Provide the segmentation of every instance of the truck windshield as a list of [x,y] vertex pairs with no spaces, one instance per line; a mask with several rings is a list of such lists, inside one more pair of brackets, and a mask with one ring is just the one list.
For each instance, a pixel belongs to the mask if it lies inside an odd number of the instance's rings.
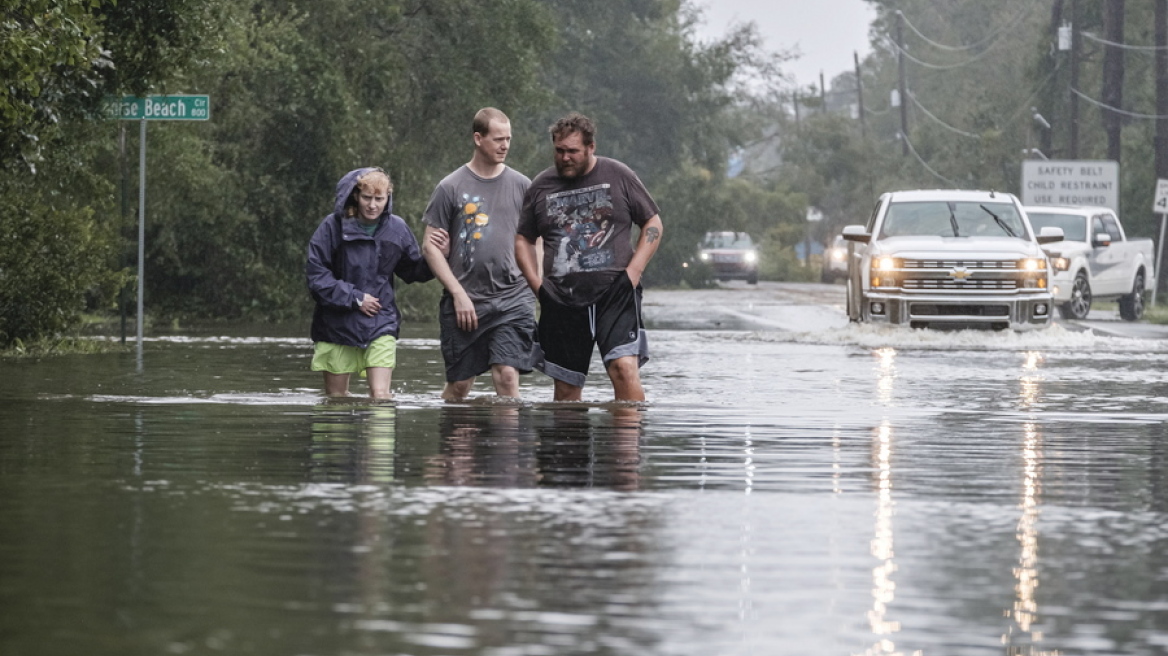
[[[1020,214],[1012,203],[957,202],[950,201],[893,202],[888,208],[881,231],[881,237],[916,236],[968,237],[973,236],[1025,236],[1027,232]],[[960,227],[956,232],[955,225]]]
[[1083,242],[1088,241],[1086,235],[1086,223],[1085,217],[1071,214],[1028,212],[1032,227],[1037,233],[1044,227],[1060,227],[1063,231],[1065,240]]

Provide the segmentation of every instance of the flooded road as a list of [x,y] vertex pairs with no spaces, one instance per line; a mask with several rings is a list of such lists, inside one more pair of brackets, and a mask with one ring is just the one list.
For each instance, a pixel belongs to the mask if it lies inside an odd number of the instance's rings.
[[1,654],[522,655],[1168,654],[1168,339],[1116,336],[1124,327],[1106,319],[1030,333],[910,331],[847,325],[839,285],[763,285],[701,291],[647,291],[645,302],[653,358],[643,371],[648,406],[611,406],[608,384],[595,364],[582,404],[552,404],[549,378],[524,376],[522,405],[492,404],[481,380],[475,403],[444,405],[436,327],[412,326],[402,340],[392,404],[322,403],[318,376],[307,371],[312,345],[301,335],[168,337],[148,341],[140,368],[132,353],[0,363],[0,650]]

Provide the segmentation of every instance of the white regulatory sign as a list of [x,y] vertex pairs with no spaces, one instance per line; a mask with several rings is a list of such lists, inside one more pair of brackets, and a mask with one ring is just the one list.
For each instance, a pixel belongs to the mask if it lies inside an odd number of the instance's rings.
[[1109,160],[1024,160],[1022,164],[1021,199],[1024,205],[1086,205],[1107,207],[1119,214],[1119,163]]
[[1168,179],[1158,179],[1157,182],[1153,207],[1153,213],[1168,214]]

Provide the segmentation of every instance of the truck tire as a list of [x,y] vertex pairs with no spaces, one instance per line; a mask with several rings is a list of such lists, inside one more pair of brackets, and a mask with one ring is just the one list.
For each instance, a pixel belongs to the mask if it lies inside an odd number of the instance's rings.
[[1145,309],[1144,296],[1145,279],[1143,271],[1139,271],[1136,275],[1133,284],[1133,288],[1131,293],[1120,297],[1118,304],[1121,318],[1127,321],[1136,321],[1142,318]]
[[1073,281],[1071,299],[1059,307],[1060,316],[1064,319],[1081,320],[1086,318],[1090,310],[1092,302],[1092,295],[1089,281],[1085,272],[1080,270]]

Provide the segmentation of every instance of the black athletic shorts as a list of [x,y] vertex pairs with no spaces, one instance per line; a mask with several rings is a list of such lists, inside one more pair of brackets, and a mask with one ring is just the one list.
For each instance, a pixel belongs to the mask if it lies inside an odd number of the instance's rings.
[[539,298],[541,311],[537,336],[538,343],[536,368],[555,379],[580,387],[584,385],[594,347],[598,346],[604,363],[626,356],[638,356],[638,366],[643,366],[648,360],[648,344],[643,325],[641,311],[642,288],[638,285],[634,288],[627,274],[623,272],[596,303],[583,307],[566,306],[557,302],[541,288]]

